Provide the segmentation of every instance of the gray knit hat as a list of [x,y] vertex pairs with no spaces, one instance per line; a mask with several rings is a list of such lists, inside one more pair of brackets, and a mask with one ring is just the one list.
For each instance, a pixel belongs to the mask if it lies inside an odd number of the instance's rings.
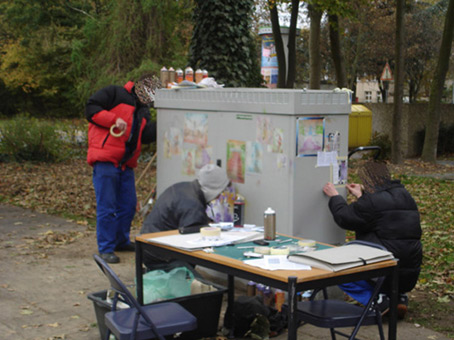
[[208,164],[203,167],[200,170],[197,178],[205,197],[207,203],[216,198],[229,184],[229,180],[226,174],[225,170],[216,165],[212,164]]

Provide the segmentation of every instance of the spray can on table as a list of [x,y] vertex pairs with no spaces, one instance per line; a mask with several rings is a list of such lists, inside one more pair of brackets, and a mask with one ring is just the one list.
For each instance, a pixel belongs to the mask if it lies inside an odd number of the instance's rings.
[[264,213],[264,239],[267,240],[275,240],[276,236],[276,213],[273,209],[269,207]]
[[243,227],[244,222],[244,218],[245,198],[240,194],[236,194],[236,196],[234,202],[234,214],[233,218],[234,226],[237,227]]

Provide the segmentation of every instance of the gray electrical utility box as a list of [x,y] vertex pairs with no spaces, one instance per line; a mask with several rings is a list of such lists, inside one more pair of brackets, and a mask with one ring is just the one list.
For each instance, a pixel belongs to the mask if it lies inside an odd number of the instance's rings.
[[276,226],[279,233],[331,243],[343,243],[346,235],[335,223],[328,208],[328,198],[323,194],[322,187],[328,181],[334,182],[342,196],[346,194],[345,185],[347,173],[348,133],[348,121],[351,105],[350,93],[343,91],[260,89],[242,88],[204,88],[200,89],[164,89],[158,91],[156,100],[158,132],[157,149],[157,195],[176,182],[193,180],[202,166],[207,163],[220,164],[227,172],[237,191],[246,198],[244,223],[263,225],[263,213],[269,206],[276,211]]

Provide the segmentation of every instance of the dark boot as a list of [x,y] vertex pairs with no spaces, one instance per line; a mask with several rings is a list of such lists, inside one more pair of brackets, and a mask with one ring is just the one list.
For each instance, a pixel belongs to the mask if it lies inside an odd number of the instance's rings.
[[100,256],[105,262],[110,263],[119,263],[120,261],[119,257],[115,255],[116,254],[112,252],[110,253],[100,253]]

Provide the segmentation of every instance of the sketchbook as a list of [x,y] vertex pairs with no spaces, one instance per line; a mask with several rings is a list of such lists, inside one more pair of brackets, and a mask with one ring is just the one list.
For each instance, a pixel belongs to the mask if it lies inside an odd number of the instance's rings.
[[309,265],[313,267],[335,272],[368,264],[394,259],[393,253],[370,246],[355,244],[350,245],[347,245],[309,252],[299,253],[288,255],[288,260],[290,261]]

